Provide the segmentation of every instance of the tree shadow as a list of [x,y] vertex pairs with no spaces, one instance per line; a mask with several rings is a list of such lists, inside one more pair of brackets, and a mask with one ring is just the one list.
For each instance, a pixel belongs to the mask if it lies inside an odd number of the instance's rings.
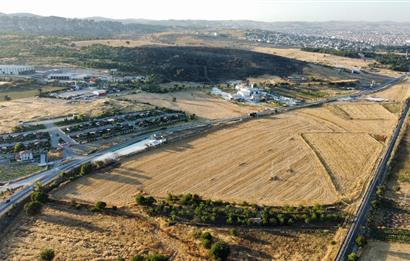
[[68,217],[64,217],[55,215],[51,215],[47,214],[48,215],[42,215],[37,218],[45,222],[68,227],[83,229],[85,229],[91,232],[104,232],[105,230],[101,228],[96,226],[90,222],[82,221]]

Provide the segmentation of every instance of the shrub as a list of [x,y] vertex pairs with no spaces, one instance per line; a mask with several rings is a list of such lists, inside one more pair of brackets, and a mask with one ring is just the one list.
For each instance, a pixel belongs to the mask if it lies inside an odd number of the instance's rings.
[[106,203],[102,201],[98,201],[97,203],[96,201],[95,207],[99,210],[106,209],[104,208],[108,205]]
[[209,232],[203,232],[200,237],[202,241],[203,240],[205,239],[212,240],[213,237],[212,236]]
[[227,259],[228,255],[229,257],[230,250],[228,245],[222,242],[217,242],[215,243],[214,243],[209,251],[209,256],[215,260],[220,261],[228,260]]
[[155,202],[155,199],[154,198],[150,196],[146,197],[142,195],[137,195],[135,199],[136,199],[136,203],[139,205],[143,205],[150,206]]
[[55,255],[54,250],[52,249],[43,249],[45,250],[41,251],[40,256],[40,260],[45,261],[50,261],[54,259]]
[[348,261],[357,261],[359,259],[356,253],[353,252],[349,254],[348,257]]
[[30,202],[29,202],[24,205],[24,209],[25,213],[32,216],[32,215],[36,215],[36,214],[40,213],[42,205],[41,202],[36,201],[32,201]]
[[48,200],[48,194],[43,192],[35,191],[31,194],[31,201],[37,201],[43,203],[47,202]]
[[125,258],[121,257],[123,256],[118,256],[117,261],[125,261]]
[[183,205],[189,205],[193,200],[192,194],[188,193],[188,194],[182,196],[180,200],[180,203]]
[[238,232],[235,228],[231,228],[230,230],[229,228],[229,234],[232,236],[238,236]]
[[212,245],[212,241],[208,239],[202,239],[202,240],[201,242],[203,247],[207,249],[210,249]]
[[196,229],[193,234],[194,236],[194,238],[199,239],[201,237],[202,233],[203,232],[199,229]]
[[137,256],[133,256],[131,259],[131,261],[144,261],[145,260],[144,256],[140,255],[135,255]]

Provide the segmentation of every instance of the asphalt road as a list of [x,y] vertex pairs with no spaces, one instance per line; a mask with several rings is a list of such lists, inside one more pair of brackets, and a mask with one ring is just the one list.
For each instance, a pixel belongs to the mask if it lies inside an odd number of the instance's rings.
[[[88,156],[83,157],[61,165],[52,169],[27,178],[15,183],[5,185],[0,187],[0,191],[3,191],[8,188],[16,187],[17,185],[24,186],[22,189],[15,193],[6,201],[0,202],[0,217],[4,214],[16,204],[27,198],[30,194],[36,181],[40,181],[43,184],[47,184],[57,177],[59,173],[77,167],[98,157],[108,152],[115,152],[115,151],[131,145],[149,137],[153,133],[151,133],[118,145],[103,151],[94,153]],[[327,103],[336,101],[343,98],[354,98],[372,93],[389,87],[396,83],[404,78],[404,76],[392,80],[371,90],[363,90],[358,93],[346,96],[334,97],[311,103],[298,105],[290,107],[286,107],[269,110],[257,113],[257,117],[261,117],[308,107],[321,105]],[[172,127],[165,129],[170,132],[177,132],[185,129],[196,128],[201,125],[219,125],[228,124],[234,122],[248,120],[253,117],[246,115],[242,116],[228,119],[215,121],[211,121],[208,123],[193,123],[189,125]]]
[[[90,162],[107,153],[115,153],[138,142],[148,139],[153,133],[149,133],[133,138],[126,142],[98,152],[82,157],[78,158],[49,170],[34,175],[22,180],[4,185],[0,188],[0,192],[4,192],[8,189],[13,189],[23,187],[22,189],[15,193],[6,201],[0,202],[0,216],[1,216],[11,209],[14,204],[17,204],[25,199],[29,196],[33,189],[35,182],[39,181],[43,184],[48,184],[53,180],[63,171],[67,171],[80,166],[85,163]],[[209,125],[205,123],[193,123],[189,124],[171,127],[166,129],[167,132],[176,132],[202,127]]]

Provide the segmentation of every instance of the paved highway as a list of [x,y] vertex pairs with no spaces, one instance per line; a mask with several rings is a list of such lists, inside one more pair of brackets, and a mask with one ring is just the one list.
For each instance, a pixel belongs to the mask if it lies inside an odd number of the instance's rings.
[[[32,176],[15,183],[7,184],[1,187],[0,186],[0,191],[3,191],[7,189],[12,189],[17,187],[24,186],[22,189],[15,193],[6,201],[0,202],[0,216],[6,213],[11,207],[27,198],[30,194],[36,181],[40,181],[43,184],[48,184],[60,174],[63,171],[69,170],[91,161],[108,152],[114,152],[117,150],[124,148],[142,140],[147,139],[152,133],[151,133],[136,138],[124,143],[96,153],[63,164],[52,169]],[[342,96],[321,100],[316,102],[287,107],[266,110],[255,114],[259,117],[280,113],[303,108],[321,105],[327,103],[336,101],[343,98],[354,98],[372,93],[389,87],[403,79],[405,77],[402,76],[370,90],[364,90],[352,95]],[[254,117],[247,115],[223,120],[210,121],[207,123],[193,123],[181,126],[170,127],[166,129],[169,132],[177,132],[185,130],[208,126],[217,126],[250,119]]]
[[[53,180],[63,171],[67,171],[75,168],[85,163],[90,162],[107,153],[115,153],[138,142],[148,139],[153,133],[147,133],[149,134],[144,134],[125,142],[104,150],[82,157],[76,159],[56,167],[50,170],[45,171],[16,182],[10,183],[0,187],[0,192],[6,191],[8,189],[14,189],[19,187],[23,187],[22,189],[15,193],[6,201],[0,202],[0,216],[1,216],[11,209],[13,205],[25,200],[30,194],[33,189],[35,182],[39,181],[43,184],[48,184]],[[188,124],[171,127],[166,129],[169,132],[176,132],[209,126],[209,123],[202,123],[197,122]]]

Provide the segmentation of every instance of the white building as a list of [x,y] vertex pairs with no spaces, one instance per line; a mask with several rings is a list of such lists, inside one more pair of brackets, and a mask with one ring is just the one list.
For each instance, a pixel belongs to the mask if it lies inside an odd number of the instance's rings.
[[67,73],[51,73],[53,74],[49,74],[47,78],[50,80],[67,81],[71,81],[76,80],[80,81],[85,80],[90,78],[90,76],[86,74]]
[[0,65],[0,75],[18,75],[34,73],[35,71],[34,67],[30,66],[18,65]]
[[236,99],[242,99],[248,101],[255,102],[259,102],[263,94],[266,94],[259,89],[252,86],[254,85],[248,86],[243,84],[239,84],[235,86],[235,88],[237,91],[236,95],[233,97]]
[[16,160],[19,161],[28,161],[33,159],[33,154],[31,150],[25,150],[18,152],[16,155]]

